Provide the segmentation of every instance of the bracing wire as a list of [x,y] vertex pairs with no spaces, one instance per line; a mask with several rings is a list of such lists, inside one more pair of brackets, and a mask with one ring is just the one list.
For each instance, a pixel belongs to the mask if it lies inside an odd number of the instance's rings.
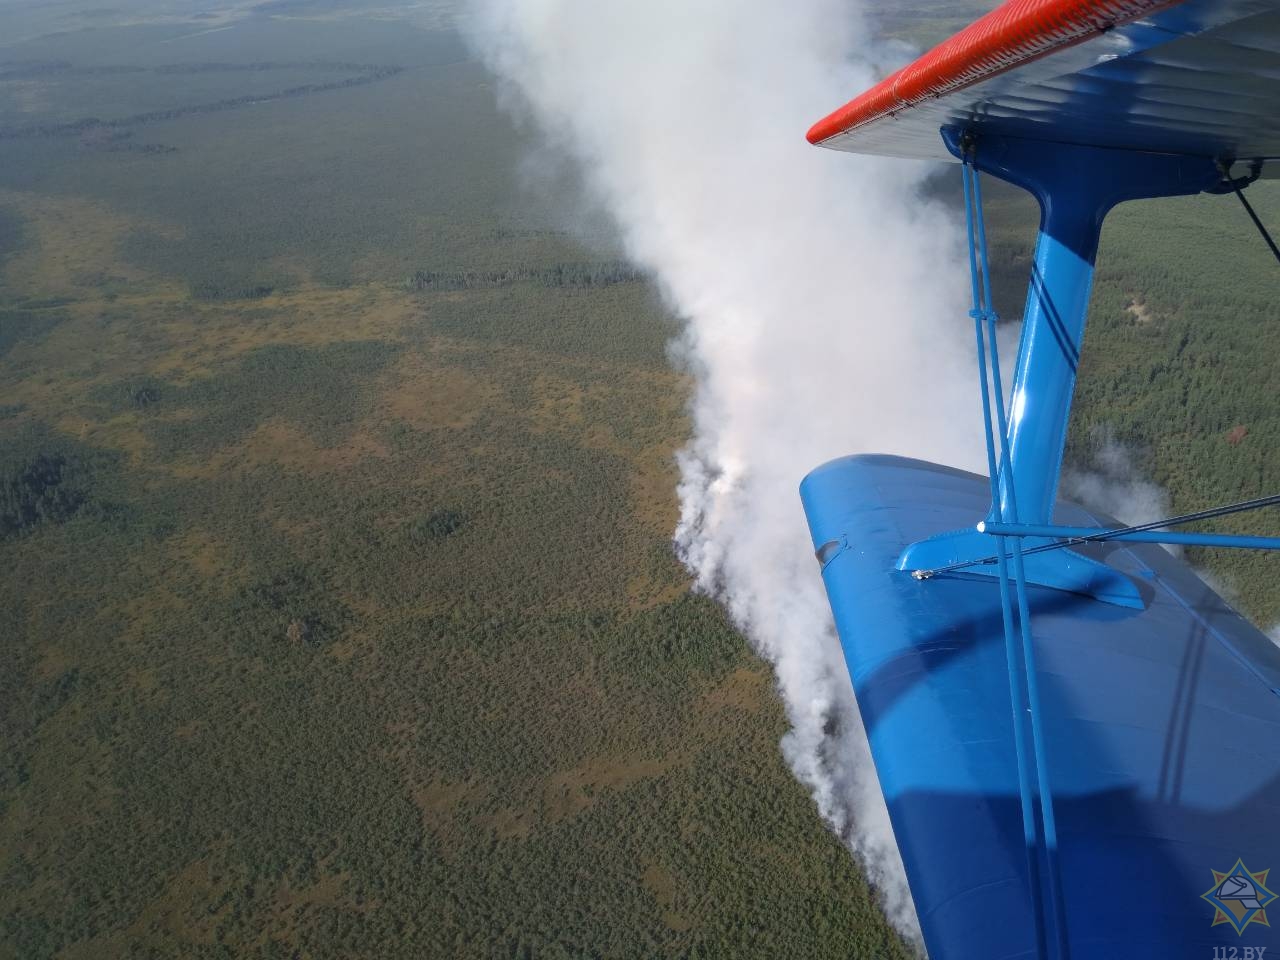
[[1238,183],[1232,181],[1231,187],[1278,262],[1280,264],[1280,249],[1244,194]]
[[[1087,536],[1067,537],[1051,543],[1043,544],[1024,550],[1024,556],[1053,551],[1086,543],[1103,542],[1121,535],[1161,529],[1274,506],[1280,506],[1280,493],[1140,524],[1113,529]],[[997,561],[997,556],[992,556],[962,561],[927,571],[920,571],[921,575],[931,576],[980,565],[989,565]]]
[[[1036,956],[1050,957],[1049,944],[1060,960],[1070,957],[1059,871],[1056,827],[1041,713],[1021,542],[1015,538],[999,544],[999,583],[1028,879],[1036,936]],[[1005,520],[1005,489],[1008,493],[1009,520],[1017,521],[1009,460],[1006,423],[996,341],[996,315],[993,308],[979,172],[967,155],[962,167],[973,300],[970,316],[974,319],[986,448],[994,513]],[[996,423],[992,418],[992,387],[988,375],[988,352],[994,381]],[[1048,888],[1048,910],[1041,884],[1040,855],[1044,857],[1044,874]],[[1037,825],[1032,782],[1033,770],[1040,817]],[[1030,738],[1024,726],[1024,716],[1030,719]],[[1016,607],[1011,596],[1011,587],[1016,588]],[[1052,936],[1045,920],[1052,917]],[[1018,630],[1014,626],[1016,609]]]

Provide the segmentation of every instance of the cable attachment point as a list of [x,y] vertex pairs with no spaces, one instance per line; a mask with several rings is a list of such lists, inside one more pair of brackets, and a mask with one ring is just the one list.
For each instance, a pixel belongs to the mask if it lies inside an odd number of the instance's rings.
[[1221,183],[1205,189],[1207,193],[1220,195],[1239,191],[1252,184],[1261,177],[1262,169],[1262,162],[1259,158],[1254,160],[1249,164],[1248,171],[1245,175],[1232,178],[1231,169],[1237,163],[1235,159],[1223,157],[1216,160],[1216,165],[1222,177]]

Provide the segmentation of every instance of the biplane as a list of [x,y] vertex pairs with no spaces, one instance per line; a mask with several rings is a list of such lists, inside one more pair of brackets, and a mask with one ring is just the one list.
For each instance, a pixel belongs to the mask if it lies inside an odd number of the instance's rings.
[[[1160,543],[1275,550],[1276,539],[1195,532],[1186,523],[1276,505],[1277,495],[1131,527],[1059,498],[1060,471],[1102,222],[1119,202],[1211,192],[1237,196],[1280,261],[1280,255],[1244,194],[1250,183],[1280,173],[1280,0],[1011,0],[812,126],[809,141],[838,151],[959,161],[966,204],[978,391],[986,438],[988,477],[898,456],[854,455],[819,466],[801,482],[801,499],[927,948],[934,958],[1219,958],[1280,953],[1280,795],[1280,650]],[[983,220],[982,175],[1016,184],[1038,199],[1041,217],[1012,384],[1001,378]]]

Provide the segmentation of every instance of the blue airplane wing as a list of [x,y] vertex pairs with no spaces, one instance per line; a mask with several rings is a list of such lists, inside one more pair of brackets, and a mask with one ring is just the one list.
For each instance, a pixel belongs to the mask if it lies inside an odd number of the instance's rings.
[[[1254,872],[1280,864],[1280,651],[1161,546],[1110,544],[1104,560],[1137,580],[1147,604],[1139,611],[1056,589],[1028,587],[1058,829],[1068,941],[1077,957],[1213,958],[1213,946],[1274,943],[1269,928],[1251,927],[1243,938],[1227,925],[1211,926],[1217,911],[1199,897],[1240,858]],[[1036,956],[1021,817],[998,583],[990,579],[937,578],[921,582],[895,564],[911,542],[972,524],[991,504],[987,478],[920,461],[873,455],[840,459],[813,470],[800,488],[816,549],[832,541],[849,545],[828,558],[822,573],[930,956],[982,960]],[[1092,526],[1110,522],[1069,503],[1058,503],[1058,520]]]

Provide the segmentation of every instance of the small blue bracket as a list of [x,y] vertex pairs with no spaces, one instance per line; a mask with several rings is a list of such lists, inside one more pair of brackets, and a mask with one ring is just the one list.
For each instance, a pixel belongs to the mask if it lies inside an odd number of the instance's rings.
[[[1028,524],[1049,524],[1052,520],[1101,228],[1106,214],[1121,201],[1196,194],[1219,182],[1222,176],[1213,158],[1138,152],[992,136],[971,143],[960,128],[947,128],[941,132],[948,149],[962,161],[1031,192],[1040,204],[1041,218],[1010,402],[1007,432],[999,438],[1006,453],[999,466],[1000,501],[988,519],[1013,518]],[[1083,594],[1128,607],[1142,607],[1139,590],[1126,576],[1102,564],[1064,550],[1026,557],[1027,582]],[[925,572],[990,555],[990,537],[967,530],[944,533],[909,546],[899,559],[898,569]],[[965,574],[998,577],[992,566],[971,566]],[[998,370],[993,371],[998,397],[1002,397]]]
[[[1025,582],[1087,596],[1129,609],[1142,609],[1145,605],[1140,591],[1131,578],[1109,566],[1064,548],[1050,552],[1032,553],[1035,549],[1057,541],[1046,537],[1026,537],[1023,542]],[[984,562],[993,555],[993,537],[989,533],[968,529],[938,535],[910,545],[899,558],[898,569],[912,571],[918,579],[930,579],[936,572],[954,576],[1000,577],[997,564]],[[952,572],[944,569],[958,566],[962,568]]]

